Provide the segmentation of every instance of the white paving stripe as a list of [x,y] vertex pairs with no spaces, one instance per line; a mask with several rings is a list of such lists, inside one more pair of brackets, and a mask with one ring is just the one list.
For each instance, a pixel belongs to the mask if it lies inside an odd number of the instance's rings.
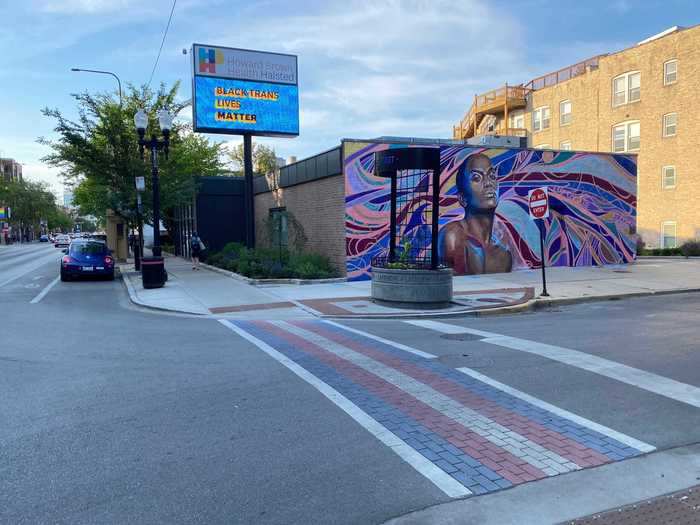
[[571,349],[464,327],[433,321],[403,321],[415,325],[449,334],[468,333],[484,337],[481,342],[530,353],[556,361],[622,382],[670,399],[688,404],[700,408],[700,388],[659,375],[579,351]]
[[554,475],[579,469],[578,465],[532,441],[512,430],[503,426],[441,393],[426,384],[382,363],[313,332],[282,321],[271,321],[275,325],[340,357],[360,367],[366,371],[388,382],[488,441],[518,457],[549,475]]
[[407,463],[449,497],[456,498],[472,495],[471,491],[404,442],[336,390],[264,342],[229,321],[221,319],[219,322],[256,346],[316,389],[380,441],[387,446]]
[[498,336],[499,334],[472,329],[437,321],[427,320],[407,320],[403,323],[409,324],[423,328],[425,328],[447,334],[461,334],[468,333],[484,337]]
[[513,396],[521,399],[533,405],[590,429],[598,433],[609,437],[616,440],[621,443],[646,453],[656,450],[656,447],[619,432],[544,401],[497,381],[474,370],[466,367],[462,367],[457,370],[482,382],[490,385]]
[[41,301],[48,293],[60,280],[60,275],[52,281],[35,297],[30,301],[30,304],[35,304]]
[[336,327],[368,338],[411,353],[426,358],[433,359],[437,357],[433,354],[428,353],[394,341],[393,341],[353,328],[331,321],[326,320],[325,323],[332,325]]

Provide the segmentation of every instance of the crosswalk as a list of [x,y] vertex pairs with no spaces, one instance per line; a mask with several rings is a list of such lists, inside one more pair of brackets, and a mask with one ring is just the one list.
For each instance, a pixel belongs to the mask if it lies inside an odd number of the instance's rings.
[[[218,320],[223,325],[255,345],[315,388],[450,497],[487,493],[531,481],[622,460],[653,451],[654,446],[528,395],[469,368],[456,369],[442,363],[431,354],[400,343],[336,323],[318,320],[284,321],[242,321]],[[463,327],[448,325],[442,330],[457,330]],[[490,337],[494,335],[484,332],[481,336]]]
[[530,353],[580,369],[595,373],[673,400],[682,402],[695,407],[700,407],[700,388],[695,387],[666,377],[576,350],[562,347],[470,328],[432,320],[413,320],[406,323],[446,334],[470,334],[482,337],[481,342],[514,350]]

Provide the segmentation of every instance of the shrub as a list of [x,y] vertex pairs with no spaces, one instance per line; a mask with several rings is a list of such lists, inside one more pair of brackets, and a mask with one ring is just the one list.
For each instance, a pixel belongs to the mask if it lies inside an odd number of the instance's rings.
[[305,253],[292,255],[289,262],[290,267],[295,277],[306,279],[321,278],[328,278],[336,276],[336,272],[328,258],[319,254],[311,253]]
[[700,240],[695,240],[693,241],[688,241],[683,244],[680,248],[681,254],[687,257],[694,256],[700,256]]
[[645,249],[638,255],[657,256],[677,256],[682,255],[681,248],[654,248],[652,249]]
[[228,242],[223,248],[220,253],[230,256],[238,257],[241,252],[246,249],[244,245],[240,243],[234,242]]
[[250,251],[238,243],[228,243],[222,251],[211,255],[209,259],[211,264],[251,278],[299,278],[306,279],[327,278],[336,276],[336,271],[327,257],[312,253],[297,253],[291,254],[288,250],[271,248],[258,248]]

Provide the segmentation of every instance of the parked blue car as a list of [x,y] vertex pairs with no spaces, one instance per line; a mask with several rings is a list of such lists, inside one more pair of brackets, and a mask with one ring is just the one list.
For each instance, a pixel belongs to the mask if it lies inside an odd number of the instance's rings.
[[74,278],[78,278],[86,276],[100,276],[110,280],[114,280],[114,259],[105,242],[86,239],[76,239],[70,243],[69,248],[64,251],[64,255],[61,260],[60,275],[62,281],[68,281]]

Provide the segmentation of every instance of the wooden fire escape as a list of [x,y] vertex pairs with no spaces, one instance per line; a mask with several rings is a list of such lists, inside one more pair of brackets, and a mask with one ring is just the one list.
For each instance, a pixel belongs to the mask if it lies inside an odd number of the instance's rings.
[[[526,97],[531,90],[523,86],[508,86],[507,84],[502,87],[480,95],[475,95],[473,103],[466,115],[453,129],[453,138],[463,140],[479,134],[506,135],[527,136],[527,129],[510,127],[509,122],[509,111],[525,108],[527,104]],[[492,129],[480,130],[480,126],[484,120],[489,115],[500,121],[501,125]]]

